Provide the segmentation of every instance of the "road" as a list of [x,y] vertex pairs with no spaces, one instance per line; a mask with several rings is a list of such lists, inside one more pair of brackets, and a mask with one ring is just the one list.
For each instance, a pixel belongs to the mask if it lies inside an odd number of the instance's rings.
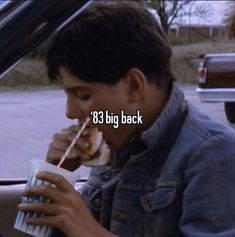
[[[36,90],[32,91],[1,91],[0,94],[0,149],[1,153],[0,164],[0,178],[19,178],[27,176],[30,165],[29,159],[33,158],[45,159],[45,157],[48,145],[54,133],[71,124],[76,123],[76,121],[66,119],[64,112],[65,110],[65,94],[60,90]],[[225,117],[223,106],[223,103],[201,103],[196,94],[194,85],[179,85],[185,93],[186,97],[191,103],[210,116],[223,123],[235,128],[235,125],[229,124]],[[81,168],[76,172],[82,177],[88,174],[89,169],[85,168]]]

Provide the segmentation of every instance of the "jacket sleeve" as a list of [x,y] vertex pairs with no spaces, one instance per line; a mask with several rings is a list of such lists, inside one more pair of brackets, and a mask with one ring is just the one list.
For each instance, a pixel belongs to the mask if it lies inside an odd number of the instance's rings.
[[182,216],[180,222],[180,229],[184,236],[189,237],[235,237],[235,140],[233,135],[227,134],[221,134],[212,137],[203,143],[194,153],[190,159],[185,174],[185,186],[182,205]]

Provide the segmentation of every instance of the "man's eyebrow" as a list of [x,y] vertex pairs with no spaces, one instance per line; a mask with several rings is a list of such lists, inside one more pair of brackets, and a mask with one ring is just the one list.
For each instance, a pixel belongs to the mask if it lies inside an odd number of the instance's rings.
[[62,89],[69,91],[78,91],[85,92],[83,91],[87,92],[85,91],[91,91],[85,86],[71,86],[69,87],[65,87]]
[[64,89],[69,90],[83,90],[87,87],[79,86],[70,86],[68,87],[64,87]]

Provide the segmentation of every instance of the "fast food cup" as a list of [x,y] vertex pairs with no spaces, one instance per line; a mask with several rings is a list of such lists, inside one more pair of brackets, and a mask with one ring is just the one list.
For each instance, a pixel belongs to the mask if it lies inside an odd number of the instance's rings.
[[[32,166],[31,171],[29,177],[27,181],[26,188],[27,189],[35,185],[43,185],[50,186],[56,188],[56,185],[49,182],[36,178],[36,174],[41,171],[46,171],[58,174],[62,176],[70,183],[74,186],[75,186],[76,181],[78,178],[78,176],[74,174],[74,173],[44,161],[37,159],[32,159],[31,162]],[[46,215],[43,213],[30,212],[18,211],[16,217],[14,228],[21,231],[36,237],[49,237],[53,231],[53,228],[50,226],[34,225],[25,223],[25,218],[34,217],[41,217]],[[43,196],[36,195],[30,198],[26,197],[22,197],[20,203],[22,204],[36,202],[34,203],[41,202],[49,202],[51,201],[47,198]]]

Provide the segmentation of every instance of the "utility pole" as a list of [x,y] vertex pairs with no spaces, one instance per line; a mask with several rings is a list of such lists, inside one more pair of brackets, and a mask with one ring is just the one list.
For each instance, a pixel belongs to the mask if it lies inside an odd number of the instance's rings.
[[190,5],[189,14],[189,44],[191,44],[191,36],[192,38],[191,32],[192,34],[191,29],[191,7]]

